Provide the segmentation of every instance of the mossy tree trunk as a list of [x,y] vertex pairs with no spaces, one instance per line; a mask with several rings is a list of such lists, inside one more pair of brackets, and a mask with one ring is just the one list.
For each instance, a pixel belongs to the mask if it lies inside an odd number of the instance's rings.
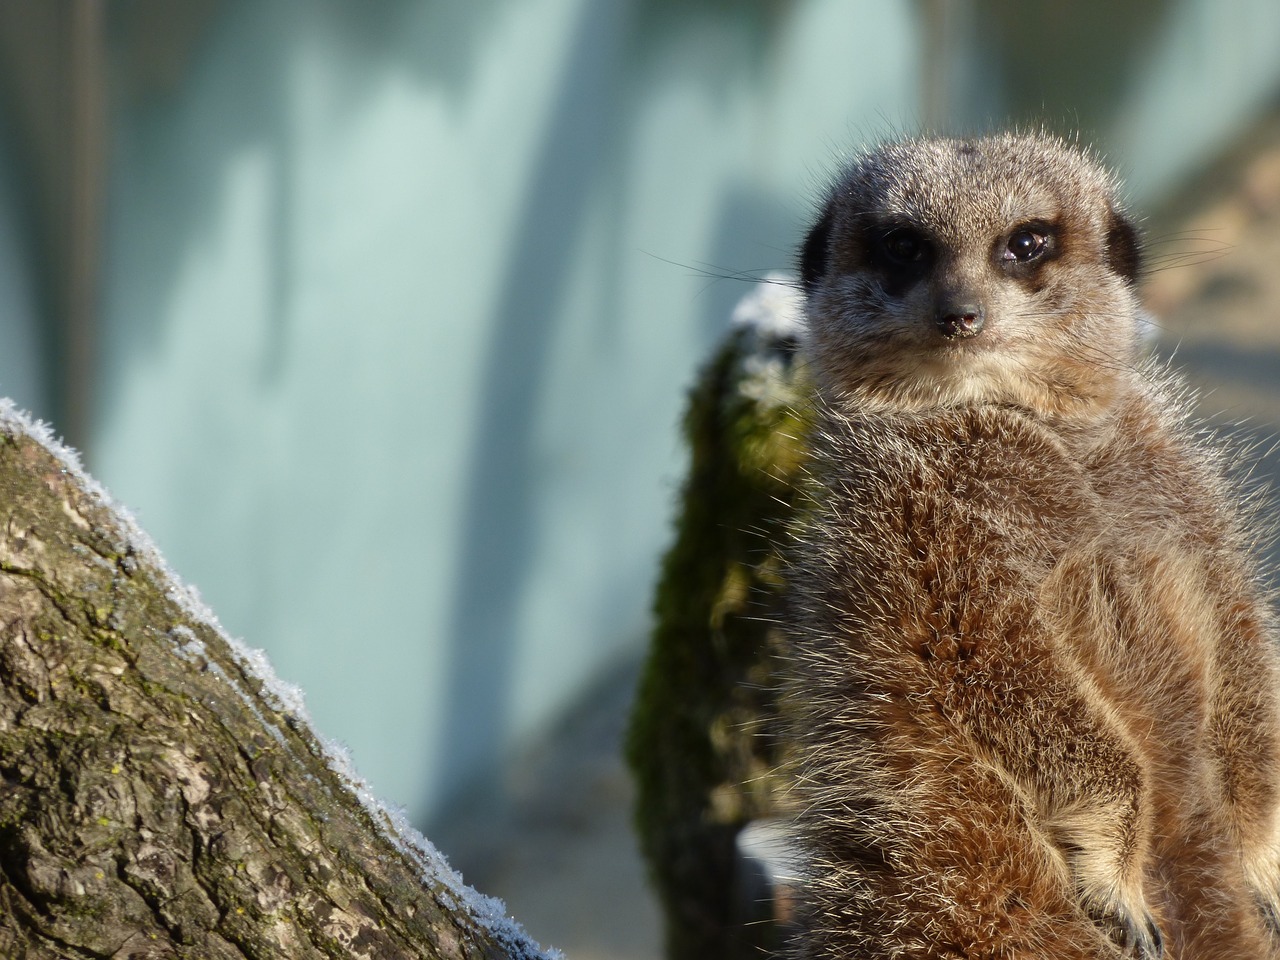
[[751,822],[784,816],[782,796],[787,790],[774,671],[779,639],[776,625],[786,598],[778,546],[795,516],[806,451],[809,385],[802,364],[797,363],[792,329],[736,327],[701,373],[691,394],[683,426],[691,461],[677,511],[675,538],[665,557],[654,603],[655,624],[628,734],[628,757],[637,785],[636,824],[664,914],[666,960],[742,960],[767,955],[777,949],[779,931],[771,921],[777,909],[738,850],[738,834]]
[[292,698],[253,657],[232,645],[191,594],[165,571],[158,556],[128,518],[112,508],[69,456],[8,409],[0,411],[0,915],[0,956],[7,958],[410,958],[537,957],[540,951],[493,904],[465,889],[427,844],[366,796],[312,730]]

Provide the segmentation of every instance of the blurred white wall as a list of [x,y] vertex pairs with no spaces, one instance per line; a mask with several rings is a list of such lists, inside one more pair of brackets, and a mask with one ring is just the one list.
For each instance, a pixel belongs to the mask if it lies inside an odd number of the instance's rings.
[[0,396],[10,397],[23,409],[46,411],[48,406],[44,344],[40,340],[40,307],[35,267],[28,240],[31,223],[30,211],[25,207],[18,185],[21,181],[15,169],[9,138],[0,136]]
[[[677,430],[684,390],[745,286],[713,275],[787,268],[816,196],[840,154],[866,140],[927,125],[979,127],[1013,120],[1082,129],[1128,172],[1137,199],[1149,202],[1208,157],[1278,94],[1280,9],[1272,0],[1145,0],[1029,5],[997,0],[431,0],[201,0],[181,31],[160,5],[108,6],[109,152],[90,468],[134,510],[180,574],[197,585],[231,631],[268,650],[281,675],[303,687],[321,731],[346,742],[374,787],[426,823],[463,787],[540,729],[610,665],[639,653],[647,624],[648,596],[683,461]],[[4,318],[6,220],[0,216],[0,330],[17,358],[34,325]],[[40,384],[20,381],[36,364],[0,358],[0,388],[39,399]],[[165,70],[139,70],[159,50]]]
[[789,8],[785,16],[648,15],[623,0],[528,0],[520,3],[230,4],[213,25],[179,88],[121,102],[115,115],[94,467],[234,632],[268,649],[280,673],[303,687],[321,729],[346,741],[373,784],[424,819],[455,789],[549,719],[607,665],[638,650],[646,631],[648,596],[682,459],[676,429],[689,376],[719,333],[742,284],[710,284],[695,264],[766,269],[788,264],[811,190],[852,117],[911,114],[916,97],[909,12],[836,2]]

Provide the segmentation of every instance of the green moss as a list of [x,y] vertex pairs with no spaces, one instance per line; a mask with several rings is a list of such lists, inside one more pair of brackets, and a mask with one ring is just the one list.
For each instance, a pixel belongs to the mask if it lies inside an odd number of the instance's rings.
[[733,901],[735,836],[747,821],[775,813],[778,755],[772,655],[778,641],[774,621],[784,586],[776,543],[794,518],[808,426],[807,387],[800,370],[773,344],[761,343],[752,330],[736,330],[702,372],[692,392],[683,426],[691,461],[680,502],[674,541],[664,559],[654,602],[655,628],[630,727],[626,752],[638,786],[637,824],[643,848],[665,912],[669,960],[711,960],[752,952],[740,906]]

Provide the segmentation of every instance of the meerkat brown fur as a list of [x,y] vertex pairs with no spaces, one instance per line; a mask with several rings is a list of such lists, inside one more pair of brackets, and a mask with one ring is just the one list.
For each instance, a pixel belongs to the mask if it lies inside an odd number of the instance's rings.
[[854,160],[835,183],[801,253],[810,357],[819,387],[813,518],[800,535],[788,581],[795,592],[790,659],[804,863],[797,955],[802,958],[1145,958],[1245,960],[1280,957],[1275,928],[1280,906],[1280,683],[1274,625],[1236,493],[1222,476],[1222,456],[1187,423],[1175,382],[1140,355],[1135,282],[1140,269],[1139,234],[1119,203],[1115,182],[1087,154],[1050,136],[1009,134],[971,140],[927,139],[892,142]]

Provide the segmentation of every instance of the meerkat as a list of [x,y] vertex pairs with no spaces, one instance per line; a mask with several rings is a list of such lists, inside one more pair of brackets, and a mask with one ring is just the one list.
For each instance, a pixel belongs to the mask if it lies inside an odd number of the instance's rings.
[[1135,285],[1141,269],[1140,237],[1110,174],[1081,149],[1044,134],[1007,134],[975,139],[908,139],[879,147],[852,161],[835,182],[800,254],[812,371],[818,385],[812,517],[798,536],[788,582],[793,593],[788,660],[804,865],[796,956],[817,958],[1143,958],[1239,960],[1280,957],[1280,680],[1274,623],[1240,496],[1224,476],[1224,457],[1190,424],[1177,381],[1142,355]]

